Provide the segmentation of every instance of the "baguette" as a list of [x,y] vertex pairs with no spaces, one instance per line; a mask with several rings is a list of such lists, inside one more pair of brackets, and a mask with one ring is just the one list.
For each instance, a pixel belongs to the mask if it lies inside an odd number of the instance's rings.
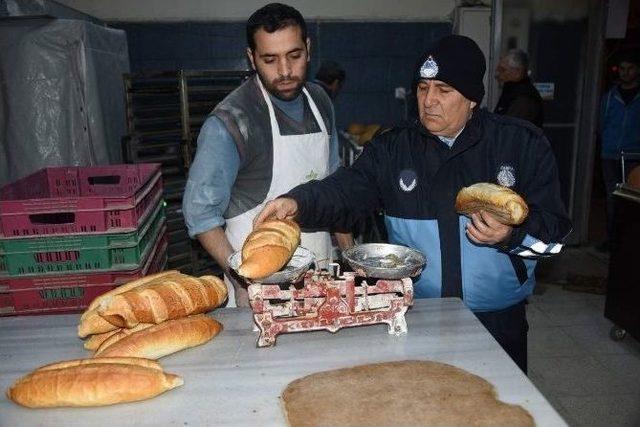
[[85,365],[108,364],[122,364],[142,366],[143,367],[162,371],[163,370],[160,364],[154,360],[131,357],[116,357],[112,358],[98,358],[78,359],[59,362],[42,366],[35,370],[39,371],[61,369]]
[[524,199],[510,188],[490,183],[477,183],[467,187],[462,188],[457,195],[455,205],[456,211],[462,214],[467,215],[478,212],[482,210],[493,214],[501,223],[509,225],[519,225],[526,219],[529,209]]
[[93,334],[99,334],[117,331],[118,327],[100,316],[95,308],[84,313],[84,320],[82,317],[78,327],[78,335],[81,339]]
[[[92,301],[85,312],[86,313],[98,307],[101,301],[107,298],[130,290],[140,286],[166,278],[182,274],[176,270],[169,270],[163,272],[143,277],[139,279],[126,283],[98,296]],[[84,318],[84,315],[80,318]]]
[[93,335],[85,341],[84,349],[96,351],[103,346],[108,346],[116,342],[125,336],[130,335],[130,334],[147,328],[154,325],[150,323],[141,323],[131,329],[123,328],[119,328],[113,331],[102,334]]
[[180,275],[170,280],[166,279],[135,288],[125,292],[105,298],[101,302],[97,310],[99,315],[110,323],[122,328],[132,328],[141,323],[151,323],[156,324],[169,320],[209,311],[221,305],[227,299],[227,289],[225,283],[215,276],[204,276],[200,279],[184,275]]
[[272,218],[265,221],[249,234],[242,247],[242,262],[237,272],[242,276],[251,279],[263,279],[278,271],[287,264],[300,242],[300,228],[293,220],[281,220]]
[[82,339],[92,334],[98,334],[110,332],[117,330],[118,326],[112,324],[98,314],[97,308],[102,301],[113,296],[147,284],[153,283],[165,279],[172,278],[181,274],[176,270],[167,271],[144,277],[124,284],[95,298],[90,304],[86,311],[82,314],[80,323],[78,327],[78,334]]
[[175,320],[170,320],[124,337],[110,346],[98,350],[94,356],[98,358],[107,357],[137,357],[149,359],[157,359],[184,349],[200,345],[210,340],[222,330],[222,324],[204,314]]
[[175,375],[165,373],[158,369],[132,364],[111,361],[111,363],[89,363],[73,364],[56,369],[39,369],[17,380],[7,391],[7,397],[16,403],[30,408],[103,406],[117,403],[137,401],[151,398],[183,384],[183,380]]

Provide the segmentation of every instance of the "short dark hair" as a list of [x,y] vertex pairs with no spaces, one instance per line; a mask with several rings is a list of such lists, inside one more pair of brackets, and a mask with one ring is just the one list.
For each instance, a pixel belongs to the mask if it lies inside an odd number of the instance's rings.
[[342,83],[345,79],[346,75],[345,71],[337,62],[328,60],[323,62],[317,72],[315,77],[316,79],[325,83],[330,84],[337,80]]
[[509,66],[527,71],[529,68],[529,58],[526,52],[522,50],[518,49],[513,49],[508,51],[506,55],[505,55],[508,59]]
[[272,33],[281,29],[291,26],[298,26],[301,30],[301,36],[304,43],[307,38],[307,30],[306,23],[299,11],[292,7],[281,3],[270,3],[254,12],[249,18],[246,25],[246,29],[247,43],[253,51],[255,48],[255,40],[254,36],[257,31],[262,28],[268,33]]
[[616,65],[620,65],[622,62],[626,62],[634,64],[637,66],[640,66],[640,56],[636,50],[629,49],[625,49],[618,53]]

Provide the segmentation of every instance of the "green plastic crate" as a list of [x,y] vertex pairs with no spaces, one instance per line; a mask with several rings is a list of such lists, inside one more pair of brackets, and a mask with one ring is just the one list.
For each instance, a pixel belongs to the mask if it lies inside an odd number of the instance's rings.
[[159,235],[165,222],[164,203],[161,201],[147,221],[139,230],[125,233],[94,235],[77,235],[62,237],[26,238],[22,239],[0,239],[0,275],[16,276],[36,274],[40,275],[51,273],[55,274],[136,269],[144,263],[147,253],[153,246]]

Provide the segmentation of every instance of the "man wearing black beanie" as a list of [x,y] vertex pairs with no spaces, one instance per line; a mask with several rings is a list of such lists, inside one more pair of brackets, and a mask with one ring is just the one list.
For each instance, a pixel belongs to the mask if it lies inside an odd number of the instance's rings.
[[[351,168],[342,168],[327,178],[298,186],[282,197],[268,203],[253,223],[258,224],[273,213],[281,218],[295,217],[303,227],[315,228],[332,227],[348,229],[358,219],[376,209],[383,209],[390,242],[415,248],[425,254],[428,260],[426,268],[414,283],[415,298],[457,297],[462,299],[524,372],[527,368],[527,329],[525,302],[535,286],[534,270],[538,258],[558,253],[571,228],[561,197],[556,164],[548,142],[539,129],[521,120],[496,115],[478,107],[484,96],[483,78],[486,68],[484,56],[475,42],[467,37],[452,35],[442,39],[424,54],[418,73],[417,97],[419,120],[409,126],[395,128],[374,138]],[[455,211],[456,194],[463,188],[479,182],[486,182],[509,187],[526,199],[530,214],[522,224],[515,226],[503,224],[493,214],[483,211],[465,217]]]

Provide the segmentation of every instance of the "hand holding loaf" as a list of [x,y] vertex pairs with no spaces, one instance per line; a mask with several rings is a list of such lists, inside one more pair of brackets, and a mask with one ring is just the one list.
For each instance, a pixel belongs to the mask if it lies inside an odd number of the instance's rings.
[[496,217],[499,222],[508,225],[519,225],[526,219],[529,209],[522,197],[512,190],[506,187],[490,183],[477,183],[467,187],[462,188],[457,195],[455,205],[456,211],[462,214],[468,215],[482,211],[488,212]]
[[300,227],[292,220],[270,218],[259,224],[247,238],[242,248],[242,262],[237,272],[242,276],[251,279],[262,279],[278,271],[287,264],[299,244],[300,238]]

